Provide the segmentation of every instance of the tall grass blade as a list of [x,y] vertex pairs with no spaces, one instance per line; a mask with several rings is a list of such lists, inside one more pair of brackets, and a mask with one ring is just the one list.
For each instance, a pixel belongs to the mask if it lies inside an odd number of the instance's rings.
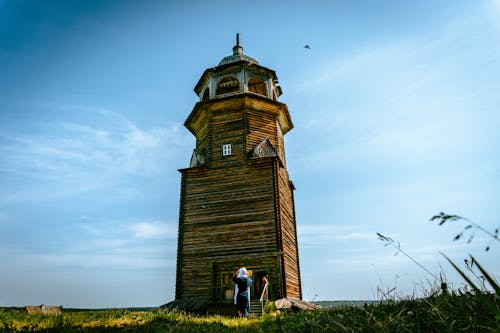
[[447,257],[444,253],[440,252],[440,254],[444,256],[445,258],[455,269],[464,279],[473,289],[473,290],[477,292],[481,292],[481,291],[470,279],[452,260]]
[[489,283],[493,288],[494,289],[496,294],[499,295],[500,293],[500,288],[496,281],[491,277],[488,273],[478,262],[471,254],[470,256],[475,264],[478,268]]
[[[478,297],[480,297],[481,301],[485,303],[486,305],[492,312],[495,316],[497,323],[500,322],[500,310],[498,304],[490,299],[488,295],[484,293],[469,279],[467,275],[463,272],[444,254],[440,252],[447,260],[457,271],[467,282],[476,292]],[[471,256],[472,260],[476,264],[478,268],[483,274],[488,281],[492,285],[496,292],[496,295],[498,295],[498,286],[494,280],[489,275],[478,263],[475,258]]]

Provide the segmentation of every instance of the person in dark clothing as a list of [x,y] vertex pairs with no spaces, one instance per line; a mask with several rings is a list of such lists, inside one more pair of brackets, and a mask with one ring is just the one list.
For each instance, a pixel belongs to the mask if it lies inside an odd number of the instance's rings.
[[249,276],[246,268],[242,267],[243,268],[238,269],[232,279],[235,284],[235,303],[237,307],[238,314],[241,316],[248,317],[250,310],[250,287],[252,283],[252,280]]

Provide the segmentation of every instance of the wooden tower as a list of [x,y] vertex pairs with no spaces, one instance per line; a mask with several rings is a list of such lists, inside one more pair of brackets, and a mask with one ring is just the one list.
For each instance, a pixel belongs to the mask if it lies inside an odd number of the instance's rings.
[[271,298],[277,299],[287,297],[302,298],[293,193],[294,187],[288,176],[285,159],[284,135],[294,127],[286,105],[278,101],[281,91],[275,71],[262,66],[254,59],[244,54],[238,36],[232,55],[223,58],[217,67],[206,69],[194,89],[200,100],[196,104],[184,124],[196,138],[196,145],[188,168],[179,170],[182,174],[180,204],[176,283],[176,300],[196,298],[205,300],[217,309],[232,303],[233,295],[232,275],[238,267],[245,266],[251,273],[255,283],[251,292],[252,299],[259,299],[262,291],[262,277],[266,272],[269,277]]

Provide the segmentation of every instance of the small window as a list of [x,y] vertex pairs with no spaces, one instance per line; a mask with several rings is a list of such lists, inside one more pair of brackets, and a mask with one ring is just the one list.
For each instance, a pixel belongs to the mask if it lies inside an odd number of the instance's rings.
[[252,77],[248,82],[248,87],[249,91],[260,95],[267,96],[267,89],[266,85],[264,81],[258,78]]
[[238,92],[240,89],[239,85],[239,81],[234,77],[230,76],[226,76],[219,81],[217,85],[216,91],[216,95],[220,95],[229,93],[234,92]]
[[230,144],[224,144],[222,147],[222,155],[225,156],[232,155],[232,145]]

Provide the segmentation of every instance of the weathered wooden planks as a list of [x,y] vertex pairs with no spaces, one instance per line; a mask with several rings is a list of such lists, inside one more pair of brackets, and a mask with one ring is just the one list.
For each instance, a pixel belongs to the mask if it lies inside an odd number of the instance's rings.
[[[196,149],[206,153],[206,164],[182,170],[177,266],[176,298],[193,297],[207,297],[214,301],[223,301],[227,295],[224,285],[224,276],[233,273],[236,268],[244,266],[253,271],[260,278],[265,271],[269,276],[273,298],[301,297],[300,275],[292,188],[285,167],[284,134],[293,127],[286,105],[272,100],[250,94],[242,94],[198,103],[184,124],[197,138]],[[250,158],[252,149],[267,137],[276,150],[279,156]],[[223,156],[222,145],[231,144],[231,155]]]
[[283,248],[282,250],[284,254],[283,261],[285,273],[286,285],[286,297],[294,297],[301,298],[300,274],[300,270],[298,258],[298,249],[295,218],[293,195],[293,191],[288,178],[288,173],[285,168],[279,167],[278,171],[279,177],[280,212],[281,224],[282,244]]

